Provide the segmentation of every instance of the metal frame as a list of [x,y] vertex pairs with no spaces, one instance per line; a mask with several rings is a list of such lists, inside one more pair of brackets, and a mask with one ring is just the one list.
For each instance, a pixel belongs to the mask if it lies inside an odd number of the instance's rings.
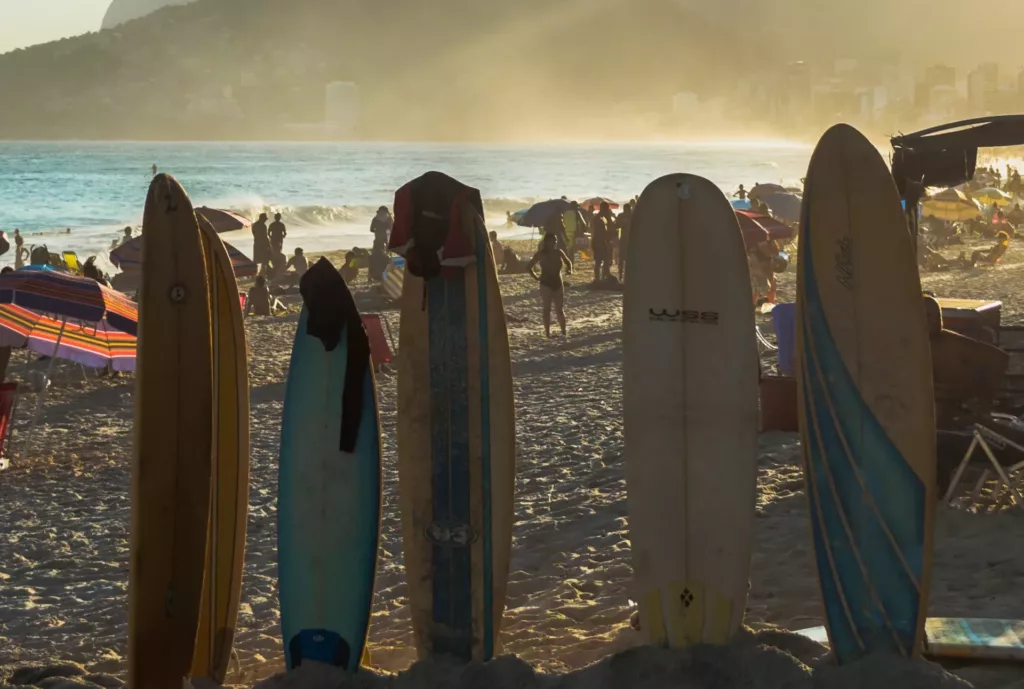
[[[980,447],[987,457],[991,465],[1013,497],[1015,504],[1024,511],[1024,500],[1011,478],[1024,471],[1024,461],[1005,469],[997,459],[992,451],[990,444],[994,444],[998,447],[1010,447],[1024,454],[1024,448],[992,430],[980,424],[975,423],[973,430],[973,440],[952,479],[949,487],[943,499],[944,503],[952,505],[954,494],[975,451]],[[991,470],[985,469],[971,492],[971,501],[977,501],[982,488],[989,478]]]

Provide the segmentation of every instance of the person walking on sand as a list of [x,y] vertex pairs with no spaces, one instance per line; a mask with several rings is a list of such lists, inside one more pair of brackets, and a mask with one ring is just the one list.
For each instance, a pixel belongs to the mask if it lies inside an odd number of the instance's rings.
[[267,266],[271,260],[272,254],[266,221],[267,221],[267,213],[261,213],[258,220],[252,226],[252,232],[254,240],[253,257],[254,263],[259,267],[260,271],[265,273]]
[[591,221],[591,245],[594,262],[594,282],[598,283],[610,276],[611,247],[608,235],[609,231],[605,217],[595,213]]
[[284,241],[287,235],[287,231],[285,226],[281,219],[281,214],[276,212],[274,221],[269,227],[268,234],[272,250],[272,254],[283,254],[283,247]]
[[24,246],[24,239],[20,232],[20,229],[16,228],[14,231],[14,236],[16,252],[15,255],[15,269],[22,269],[25,265],[25,261],[29,256],[29,251]]
[[[562,338],[566,338],[566,317],[564,311],[564,287],[562,277],[563,263],[570,275],[573,271],[573,264],[564,251],[558,247],[556,236],[552,233],[546,233],[539,249],[528,266],[529,273],[539,281],[542,301],[545,336],[551,338],[551,310],[554,305],[561,331]],[[540,266],[540,276],[534,270]]]

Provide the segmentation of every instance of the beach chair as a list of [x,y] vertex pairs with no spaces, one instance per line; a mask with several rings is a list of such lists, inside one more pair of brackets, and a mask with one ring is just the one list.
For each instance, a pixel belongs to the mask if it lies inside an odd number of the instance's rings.
[[13,421],[17,403],[18,383],[5,383],[0,385],[0,470],[6,469],[9,465],[9,460],[7,456],[7,447],[13,432]]
[[[990,462],[991,469],[986,466],[971,492],[971,502],[977,501],[982,489],[992,475],[993,470],[1000,480],[1000,484],[992,499],[998,500],[1003,489],[1007,490],[1012,496],[1014,503],[1024,511],[1024,501],[1018,488],[1019,481],[1024,475],[1024,461],[1008,466],[999,461],[993,449],[1004,451],[1013,451],[1024,456],[1024,447],[987,426],[976,422],[973,427],[973,438],[968,449],[954,475],[943,499],[944,503],[952,505],[960,482],[976,451],[980,448]],[[1004,418],[1009,422],[1019,424],[1019,419],[1004,415],[992,415],[996,418]]]
[[390,328],[386,320],[382,318],[380,314],[362,314],[362,320],[371,346],[371,358],[375,370],[379,371],[384,364],[392,364],[394,357],[392,352],[396,350]]
[[62,253],[63,260],[69,272],[76,274],[81,274],[81,267],[76,252],[72,251],[66,251]]

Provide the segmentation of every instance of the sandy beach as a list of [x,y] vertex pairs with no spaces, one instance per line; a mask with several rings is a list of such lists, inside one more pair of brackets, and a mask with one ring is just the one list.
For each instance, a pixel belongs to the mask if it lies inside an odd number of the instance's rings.
[[[536,284],[528,275],[501,277],[513,357],[519,454],[512,570],[502,638],[505,650],[520,660],[502,659],[471,681],[463,670],[434,667],[408,673],[395,686],[553,686],[558,674],[573,672],[561,687],[682,687],[669,677],[698,677],[685,668],[722,668],[715,678],[685,686],[802,686],[829,680],[829,669],[807,670],[825,650],[811,642],[775,634],[739,640],[732,648],[685,653],[636,648],[640,636],[630,629],[631,567],[622,436],[621,293],[587,290],[593,266],[581,261],[567,291],[568,340],[545,339]],[[76,675],[75,686],[118,686],[126,665],[132,403],[132,379],[83,378],[80,367],[60,365],[42,413],[31,457],[0,473],[0,685],[30,683],[57,689],[49,675]],[[229,683],[249,685],[282,670],[276,586],[276,467],[286,374],[299,308],[294,304],[286,316],[248,318],[252,409],[252,484],[242,605],[236,644],[242,672],[231,671]],[[746,624],[758,630],[770,625],[793,630],[824,624],[796,434],[770,433],[761,435],[757,519]],[[1024,534],[1023,512],[1009,507],[978,513],[941,506],[938,511],[930,616],[1024,618],[1024,550],[1015,546]],[[406,599],[397,495],[395,374],[386,372],[378,377],[385,468],[383,530],[370,643],[372,667],[388,673],[403,671],[416,661]],[[924,287],[943,297],[990,298],[1003,301],[1003,324],[1024,322],[1024,250],[1015,244],[1001,267],[924,275]],[[890,685],[958,686],[956,679],[923,662],[913,669],[867,667],[838,674],[831,686],[864,686],[867,676]],[[948,667],[978,688],[1024,682],[1024,669],[1005,666]],[[363,311],[381,311],[398,338],[399,316],[360,280],[355,290]],[[339,686],[337,676],[310,668],[303,677],[271,681],[267,686]],[[27,392],[19,402],[19,430],[27,426],[37,395]],[[780,282],[779,301],[795,298],[795,267]],[[746,663],[764,669],[763,676],[727,673]],[[24,353],[17,353],[13,376],[27,378]],[[758,325],[771,337],[771,316],[758,316]],[[775,355],[764,354],[765,371],[776,369]],[[783,647],[793,655],[770,653],[765,644]],[[615,660],[584,669],[619,652]]]

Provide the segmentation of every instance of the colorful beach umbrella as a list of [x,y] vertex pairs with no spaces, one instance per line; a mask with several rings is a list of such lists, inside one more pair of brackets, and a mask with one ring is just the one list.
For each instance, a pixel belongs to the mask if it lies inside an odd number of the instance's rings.
[[[124,295],[87,278],[57,271],[28,268],[0,274],[0,343],[12,346],[25,346],[32,351],[51,357],[46,376],[50,378],[56,358],[64,358],[87,366],[100,367],[109,365],[116,370],[131,371],[135,366],[138,313],[136,304]],[[33,417],[20,457],[27,455],[47,392],[45,388],[37,398]]]
[[251,229],[252,222],[241,216],[229,211],[202,206],[195,209],[195,214],[200,215],[208,221],[217,233],[222,233],[236,231],[246,229]]
[[31,267],[0,275],[0,305],[14,305],[61,320],[78,321],[85,323],[96,323],[105,319],[113,328],[134,336],[137,329],[137,305],[125,295],[102,285],[91,279],[54,270],[43,270]]
[[936,193],[926,197],[922,204],[922,216],[931,216],[941,220],[955,222],[975,219],[981,217],[981,210],[977,204],[969,199],[962,191],[950,188]]
[[14,304],[0,304],[0,346],[24,347],[37,354],[66,360],[94,368],[102,368],[108,365],[115,371],[133,371],[135,367],[137,341],[136,337],[112,327],[106,319],[91,323],[77,320],[60,320]]
[[[113,265],[126,273],[136,273],[141,270],[142,252],[142,236],[138,236],[124,243],[110,253],[110,260]],[[223,243],[229,255],[236,278],[255,277],[258,273],[259,267],[253,261],[227,242]]]

